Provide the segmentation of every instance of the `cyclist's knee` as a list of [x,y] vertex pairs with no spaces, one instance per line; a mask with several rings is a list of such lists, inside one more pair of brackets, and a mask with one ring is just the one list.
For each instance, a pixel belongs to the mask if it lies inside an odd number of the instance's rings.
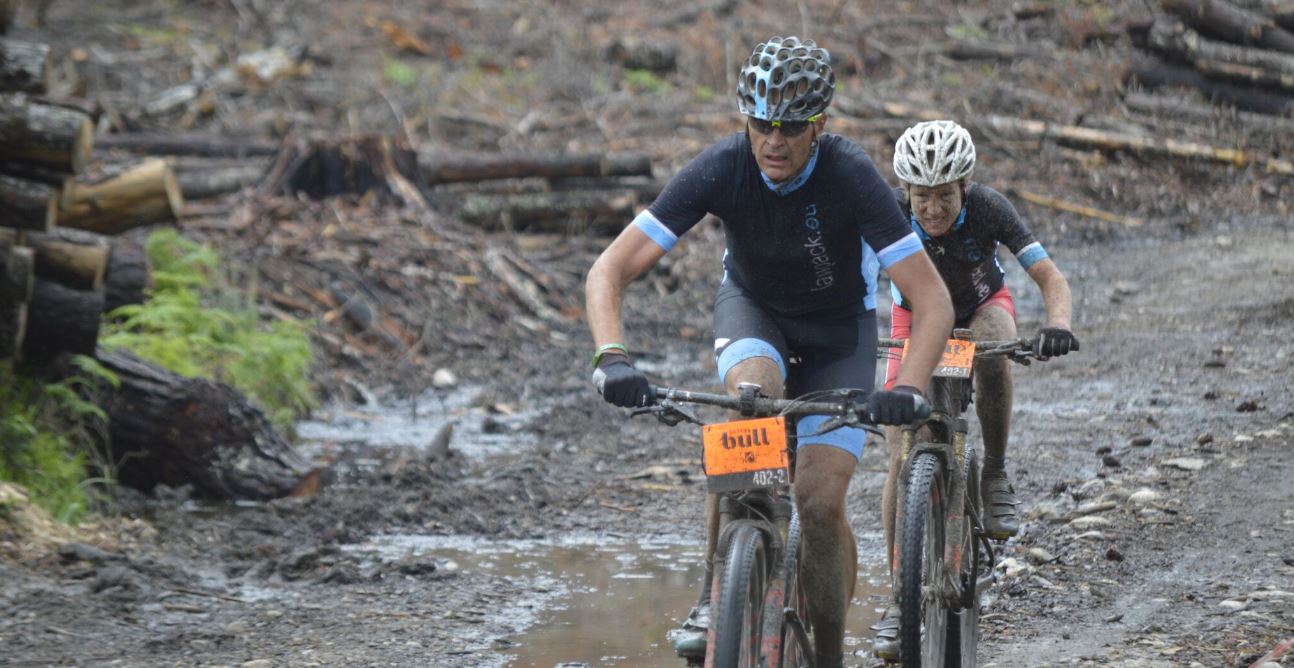
[[1017,329],[1014,317],[1011,313],[1000,307],[993,305],[986,305],[974,314],[970,326],[974,338],[978,340],[998,340],[1011,339],[1017,337]]
[[760,356],[746,359],[734,365],[725,376],[725,387],[729,393],[735,393],[740,383],[753,383],[759,385],[763,394],[770,397],[778,398],[782,397],[784,380],[777,362],[770,358]]

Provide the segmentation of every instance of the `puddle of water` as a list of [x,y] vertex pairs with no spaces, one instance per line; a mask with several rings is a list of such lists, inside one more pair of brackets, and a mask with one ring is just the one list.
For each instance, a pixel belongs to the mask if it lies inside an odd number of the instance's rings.
[[533,446],[535,438],[520,428],[538,414],[536,410],[513,410],[508,407],[486,407],[475,405],[474,400],[481,388],[461,387],[450,393],[431,391],[413,399],[394,400],[356,407],[338,404],[319,411],[314,418],[297,423],[297,431],[303,453],[311,457],[335,455],[336,450],[355,450],[359,444],[367,451],[351,458],[352,464],[360,468],[377,466],[389,457],[389,451],[398,448],[412,448],[419,451],[425,450],[448,423],[454,424],[450,446],[457,453],[473,458],[502,454]]
[[[495,611],[490,620],[513,625],[515,647],[502,651],[509,665],[518,668],[582,665],[648,666],[681,665],[665,635],[684,616],[697,597],[695,587],[701,575],[702,544],[675,539],[612,543],[595,536],[575,536],[552,542],[524,541],[488,541],[458,536],[389,536],[361,548],[392,556],[416,553],[454,561],[464,571],[494,575],[523,583],[535,595]],[[847,631],[846,653],[858,652],[858,666],[870,651],[870,625],[876,622],[889,590],[880,549],[866,550],[868,562],[860,564],[859,581]],[[879,535],[862,541],[864,548],[878,541]]]

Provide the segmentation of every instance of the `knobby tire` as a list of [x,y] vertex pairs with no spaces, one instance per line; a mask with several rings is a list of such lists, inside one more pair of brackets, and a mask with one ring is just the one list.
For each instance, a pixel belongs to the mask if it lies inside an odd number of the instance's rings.
[[733,530],[724,564],[718,607],[718,615],[714,620],[716,635],[713,668],[744,668],[758,666],[763,607],[767,576],[767,555],[764,535],[754,526],[741,526]]
[[945,657],[946,611],[942,604],[925,592],[939,589],[943,575],[944,539],[943,469],[939,459],[934,453],[918,453],[912,460],[904,505],[904,524],[902,528],[898,579],[900,616],[900,657],[902,668],[929,668],[940,665]]
[[978,627],[981,599],[976,587],[978,575],[973,569],[974,554],[982,548],[974,533],[974,517],[982,517],[982,504],[980,494],[980,468],[977,453],[973,448],[967,447],[963,473],[966,479],[966,489],[964,531],[962,539],[964,554],[960,578],[964,586],[969,588],[970,605],[958,611],[949,611],[945,666],[953,668],[973,668],[977,665],[976,654],[979,635]]
[[803,634],[799,633],[786,618],[784,613],[781,628],[781,654],[776,668],[803,668],[811,665],[813,650],[808,634],[808,618],[807,603],[799,579],[801,529],[798,516],[793,517],[788,533],[786,548],[787,552],[783,574],[786,584],[785,605],[794,609],[802,625]]

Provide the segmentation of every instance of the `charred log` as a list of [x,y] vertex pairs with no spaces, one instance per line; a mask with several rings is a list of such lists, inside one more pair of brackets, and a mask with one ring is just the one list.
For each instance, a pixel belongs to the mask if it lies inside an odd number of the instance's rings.
[[94,354],[102,315],[104,310],[104,293],[100,290],[77,290],[47,279],[36,277],[28,312],[27,334],[23,349],[24,359],[49,360],[63,352],[88,355]]
[[123,236],[112,239],[104,282],[105,304],[105,311],[110,312],[118,307],[128,304],[143,304],[146,296],[145,291],[151,287],[150,263],[145,248],[140,244]]
[[117,472],[121,483],[147,491],[159,484],[175,486],[191,484],[198,496],[207,498],[265,500],[289,495],[311,471],[306,461],[276,432],[266,417],[236,390],[211,380],[184,378],[124,351],[100,351],[99,361],[122,381],[118,390],[107,389],[103,404],[109,416],[111,446],[116,460],[121,462]]
[[68,174],[78,174],[88,159],[93,141],[91,119],[84,113],[58,106],[39,103],[21,94],[0,94],[0,153],[8,160],[27,162]]
[[9,176],[0,175],[0,226],[37,231],[48,231],[54,224],[62,194],[60,189],[43,183]]
[[1161,0],[1160,4],[1166,9],[1175,13],[1200,32],[1233,43],[1260,46],[1265,48],[1294,53],[1294,34],[1276,25],[1270,18],[1241,9],[1221,0]]
[[50,78],[50,50],[49,45],[15,39],[0,39],[0,90],[40,94],[46,91]]
[[50,233],[31,233],[27,235],[26,243],[35,253],[35,271],[38,276],[57,281],[69,287],[81,290],[99,290],[103,288],[110,248],[106,239],[98,235],[73,229],[56,228]]
[[1264,49],[1245,48],[1204,38],[1198,33],[1180,24],[1166,21],[1156,21],[1147,35],[1147,42],[1150,48],[1175,60],[1189,64],[1203,74],[1286,91],[1294,91],[1294,56]]
[[1241,110],[1278,116],[1290,116],[1294,109],[1294,98],[1265,91],[1255,86],[1245,86],[1212,79],[1193,69],[1150,59],[1136,61],[1130,66],[1125,78],[1125,83],[1138,84],[1148,89],[1169,88],[1173,87],[1198,89],[1212,103],[1229,105]]

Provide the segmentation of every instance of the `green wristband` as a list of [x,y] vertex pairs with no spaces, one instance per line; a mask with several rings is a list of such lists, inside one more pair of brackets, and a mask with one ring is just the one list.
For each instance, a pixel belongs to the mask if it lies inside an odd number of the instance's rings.
[[592,359],[592,364],[595,369],[597,367],[603,355],[610,350],[619,350],[628,358],[629,352],[625,345],[618,343],[609,343],[598,347]]

